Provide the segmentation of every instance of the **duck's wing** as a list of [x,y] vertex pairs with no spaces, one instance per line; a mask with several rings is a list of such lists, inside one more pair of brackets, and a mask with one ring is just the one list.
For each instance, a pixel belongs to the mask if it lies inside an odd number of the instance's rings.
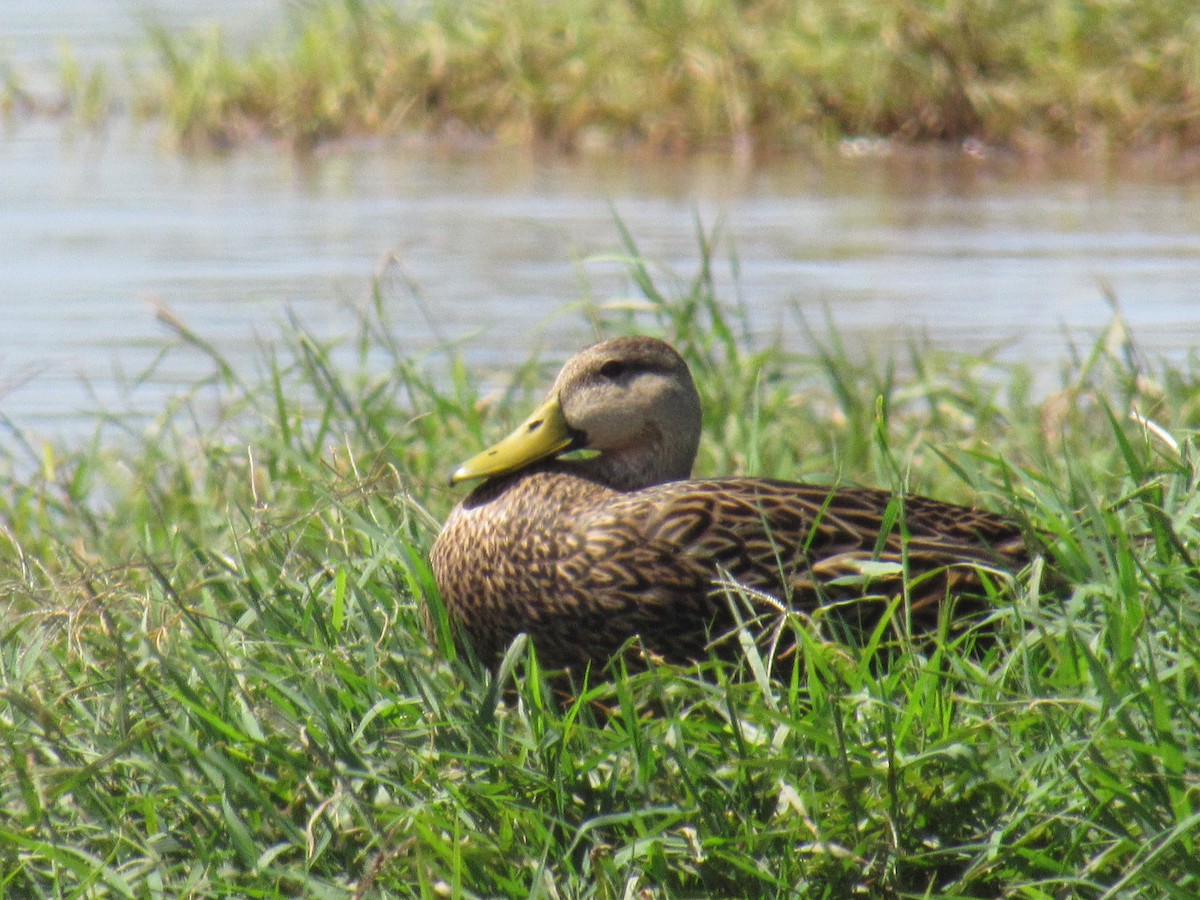
[[758,479],[675,482],[615,499],[589,530],[588,553],[608,581],[623,582],[631,591],[661,584],[669,594],[723,578],[768,595],[787,606],[810,608],[823,601],[868,595],[892,597],[906,590],[911,611],[932,609],[949,594],[980,590],[979,569],[1019,570],[1028,560],[1024,536],[1017,524],[1000,515],[916,496],[902,497],[880,490],[809,485]]

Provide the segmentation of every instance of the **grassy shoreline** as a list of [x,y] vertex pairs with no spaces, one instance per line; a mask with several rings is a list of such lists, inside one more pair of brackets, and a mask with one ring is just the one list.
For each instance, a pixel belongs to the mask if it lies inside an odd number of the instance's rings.
[[[667,297],[635,255],[629,268],[646,310],[592,309],[598,333],[657,332],[680,347],[695,370],[707,411],[699,471],[858,481],[981,503],[1021,517],[1052,535],[1048,564],[1070,579],[1070,591],[1050,591],[1036,569],[997,604],[995,643],[971,647],[971,638],[881,649],[842,645],[817,622],[797,621],[804,667],[790,683],[768,684],[725,664],[654,670],[595,685],[579,703],[560,709],[547,699],[533,659],[516,656],[507,702],[466,662],[424,637],[420,606],[434,591],[425,553],[456,493],[444,487],[446,468],[520,415],[554,363],[517,367],[509,391],[485,399],[455,353],[414,360],[395,335],[396,299],[377,291],[346,364],[298,328],[264,357],[260,376],[233,371],[210,346],[214,372],[144,436],[49,451],[31,447],[38,471],[19,475],[11,448],[0,461],[0,882],[13,896],[590,896],[918,896],[1190,896],[1200,882],[1200,715],[1199,452],[1200,373],[1140,358],[1118,320],[1066,373],[1061,394],[1035,399],[1022,367],[914,346],[909,377],[882,360],[860,360],[832,334],[810,355],[745,343],[737,313],[715,296],[703,266],[690,285]],[[180,325],[181,342],[207,347]]]
[[[372,0],[319,0],[297,6],[279,33],[237,48],[217,30],[178,34],[150,28],[155,63],[135,76],[131,104],[143,114],[164,117],[186,146],[228,147],[255,137],[282,138],[302,147],[343,136],[421,133],[484,138],[587,152],[640,147],[663,153],[712,149],[769,154],[826,145],[845,138],[884,137],[898,143],[949,142],[1038,154],[1065,148],[1104,153],[1152,149],[1191,150],[1200,142],[1200,10],[1186,0],[1119,5],[1103,0],[1010,3],[999,0],[821,3],[810,0],[666,0],[647,4],[593,0],[405,4]],[[64,101],[88,119],[104,116],[104,76],[81,71],[67,54],[63,64]],[[20,81],[9,75],[6,106],[21,105]]]

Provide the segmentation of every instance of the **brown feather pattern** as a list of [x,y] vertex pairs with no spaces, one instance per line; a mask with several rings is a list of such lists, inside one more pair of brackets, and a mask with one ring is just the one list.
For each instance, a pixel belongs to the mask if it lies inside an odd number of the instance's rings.
[[[607,662],[633,634],[651,651],[676,661],[701,658],[735,623],[722,581],[728,579],[779,602],[755,604],[768,612],[787,607],[810,610],[822,602],[870,595],[891,598],[905,588],[899,576],[887,571],[863,584],[864,561],[905,563],[914,622],[931,617],[946,596],[978,589],[977,566],[1014,571],[1028,560],[1020,527],[1000,515],[916,496],[898,497],[888,491],[794,483],[763,479],[668,480],[619,491],[602,466],[553,460],[537,462],[482,483],[451,513],[430,554],[436,578],[451,619],[482,661],[492,665],[517,634],[527,632],[550,669]],[[585,362],[638,356],[650,339],[617,339],[584,352]],[[691,382],[685,366],[669,346],[653,340],[648,349],[671,362],[668,375]],[[901,504],[896,526],[880,537],[892,503]],[[878,600],[863,607],[876,618],[884,604]],[[850,585],[830,585],[830,581],[853,575]]]

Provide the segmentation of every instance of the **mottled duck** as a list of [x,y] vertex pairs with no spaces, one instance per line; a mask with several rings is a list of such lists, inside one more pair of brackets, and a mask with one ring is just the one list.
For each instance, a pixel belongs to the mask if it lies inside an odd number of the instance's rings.
[[647,337],[622,337],[591,346],[567,361],[545,401],[510,436],[464,463],[452,474],[452,483],[485,478],[450,514],[431,551],[432,566],[451,622],[484,664],[493,665],[518,633],[528,633],[544,666],[557,669],[605,663],[635,634],[644,648],[673,662],[699,659],[734,630],[742,611],[769,613],[790,607],[808,610],[850,594],[874,599],[850,605],[876,618],[908,584],[905,613],[928,624],[946,597],[979,591],[979,567],[1018,570],[1027,560],[1021,528],[1000,515],[926,498],[873,489],[795,483],[757,478],[689,480],[702,428],[699,396],[686,363],[668,343]]

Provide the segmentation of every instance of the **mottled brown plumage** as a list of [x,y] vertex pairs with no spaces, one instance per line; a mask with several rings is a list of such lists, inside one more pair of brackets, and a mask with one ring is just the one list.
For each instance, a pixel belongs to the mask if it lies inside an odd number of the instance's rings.
[[[462,465],[452,480],[487,477],[450,515],[431,553],[435,575],[451,619],[484,663],[492,665],[517,634],[528,633],[547,667],[562,668],[605,662],[635,633],[647,648],[672,660],[698,659],[735,626],[731,597],[749,597],[757,611],[774,612],[787,607],[809,609],[826,600],[872,595],[855,616],[870,621],[904,588],[899,569],[906,566],[910,609],[915,619],[926,618],[948,594],[978,587],[977,566],[1017,569],[1027,561],[1021,530],[1005,517],[921,497],[898,497],[886,491],[801,484],[754,478],[687,480],[699,441],[700,405],[687,365],[669,345],[651,338],[618,338],[588,348],[567,362],[544,404],[507,439]],[[560,459],[562,453],[581,447],[598,453],[586,459]],[[897,524],[880,538],[890,508]]]

